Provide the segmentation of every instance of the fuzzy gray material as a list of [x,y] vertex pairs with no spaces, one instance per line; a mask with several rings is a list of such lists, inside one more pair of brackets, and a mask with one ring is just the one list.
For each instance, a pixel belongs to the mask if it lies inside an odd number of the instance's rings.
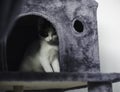
[[[61,72],[99,72],[100,67],[99,62],[98,42],[97,25],[96,15],[97,3],[93,0],[24,0],[21,6],[19,13],[18,13],[13,21],[16,21],[21,19],[24,17],[30,16],[30,15],[34,17],[35,16],[45,19],[51,23],[57,31],[59,39],[59,56],[60,62]],[[8,34],[10,34],[10,32],[12,31],[8,30]],[[13,26],[14,26],[16,22],[13,22]],[[13,61],[15,60],[12,60],[7,63]],[[9,43],[10,44],[13,42]]]

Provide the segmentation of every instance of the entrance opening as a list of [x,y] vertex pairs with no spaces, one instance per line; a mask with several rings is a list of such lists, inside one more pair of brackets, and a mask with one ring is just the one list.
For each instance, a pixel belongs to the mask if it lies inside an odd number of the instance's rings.
[[21,62],[24,56],[24,54],[26,50],[33,41],[34,43],[34,41],[39,39],[40,37],[39,38],[38,25],[38,19],[40,23],[41,22],[39,26],[41,29],[42,31],[43,26],[44,28],[46,24],[52,26],[54,28],[52,24],[53,23],[51,23],[44,18],[39,16],[32,15],[28,15],[23,17],[22,17],[17,20],[15,24],[15,25],[11,31],[8,36],[7,42],[7,46],[5,47],[7,47],[6,51],[7,57],[7,63],[8,71],[18,71],[21,64]]

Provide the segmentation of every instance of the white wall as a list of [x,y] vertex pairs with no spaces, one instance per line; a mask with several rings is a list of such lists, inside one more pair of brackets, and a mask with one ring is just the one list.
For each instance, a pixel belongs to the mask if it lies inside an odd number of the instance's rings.
[[119,41],[120,37],[120,0],[97,0],[99,4],[98,9],[98,24],[99,40],[100,55],[101,67],[101,71],[104,72],[120,72],[120,39]]
[[[116,72],[120,73],[120,0],[96,0],[98,3],[99,4],[98,9],[98,24],[99,40],[99,46],[100,56],[101,68],[101,72],[105,72],[109,73],[112,72]],[[113,83],[113,88],[114,92],[120,92],[120,83],[115,83],[114,85]]]

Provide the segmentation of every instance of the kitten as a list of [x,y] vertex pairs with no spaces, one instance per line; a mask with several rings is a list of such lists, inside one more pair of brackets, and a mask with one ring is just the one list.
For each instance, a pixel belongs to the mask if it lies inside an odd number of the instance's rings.
[[40,38],[42,40],[35,41],[29,48],[26,53],[24,57],[24,59],[20,68],[20,71],[26,71],[41,72],[60,72],[60,68],[58,58],[58,39],[57,34],[54,28],[53,28],[49,26],[46,28],[47,27],[42,28],[45,30],[39,30]]

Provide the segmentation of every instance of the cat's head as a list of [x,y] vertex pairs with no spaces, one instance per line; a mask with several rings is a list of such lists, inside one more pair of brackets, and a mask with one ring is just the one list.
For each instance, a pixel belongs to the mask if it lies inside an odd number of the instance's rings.
[[42,33],[41,35],[46,42],[50,43],[54,42],[58,40],[58,37],[56,32],[53,28],[49,27],[51,28],[46,28]]
[[39,30],[39,35],[41,39],[52,45],[57,45],[58,43],[58,37],[56,32],[54,28],[50,27],[46,27],[48,28],[45,28],[41,30]]

